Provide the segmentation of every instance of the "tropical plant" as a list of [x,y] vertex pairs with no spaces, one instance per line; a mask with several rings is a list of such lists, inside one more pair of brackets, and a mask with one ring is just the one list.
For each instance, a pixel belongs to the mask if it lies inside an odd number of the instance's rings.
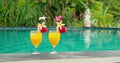
[[116,24],[116,23],[113,18],[113,15],[111,13],[107,13],[107,10],[109,6],[107,8],[103,6],[103,3],[101,2],[95,1],[91,6],[92,22],[94,28],[95,27],[106,27],[106,28],[110,27],[111,28],[116,27],[116,26],[112,24]]
[[87,8],[90,8],[91,12],[91,14],[92,18],[91,18],[93,25],[91,26],[96,27],[114,27],[118,26],[116,24],[120,17],[120,6],[119,2],[120,0],[88,0],[0,0],[0,26],[32,26],[36,26],[39,21],[38,17],[39,18],[41,16],[46,16],[47,18],[46,23],[48,27],[51,27],[56,26],[55,20],[55,16],[62,15],[63,17],[63,23],[65,23],[67,27],[81,27],[83,26],[84,18],[84,13]]

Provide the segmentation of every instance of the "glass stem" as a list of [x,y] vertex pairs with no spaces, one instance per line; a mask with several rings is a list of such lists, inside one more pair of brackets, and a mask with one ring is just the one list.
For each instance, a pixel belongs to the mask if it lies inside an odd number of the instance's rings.
[[35,47],[35,52],[39,51],[38,50],[38,47]]
[[53,52],[55,52],[56,47],[54,45],[53,48]]

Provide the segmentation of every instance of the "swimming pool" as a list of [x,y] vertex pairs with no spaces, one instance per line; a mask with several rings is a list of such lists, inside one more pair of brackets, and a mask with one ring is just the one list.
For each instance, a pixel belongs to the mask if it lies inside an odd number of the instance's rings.
[[[61,34],[61,37],[60,42],[57,47],[56,50],[59,52],[68,52],[81,51],[79,52],[84,51],[96,51],[113,50],[120,50],[120,30],[118,29],[108,29],[92,28],[68,28],[68,31],[65,33]],[[36,30],[36,28],[12,28],[14,29],[8,28],[2,28],[4,29],[0,29],[0,54],[9,53],[30,53],[34,51],[34,47],[31,43],[30,38],[30,31],[32,30]],[[52,51],[52,47],[50,43],[49,42],[48,37],[48,33],[47,33],[43,34],[43,36],[42,42],[39,46],[38,51],[41,52],[48,52]],[[53,28],[49,28],[49,30],[55,29]]]

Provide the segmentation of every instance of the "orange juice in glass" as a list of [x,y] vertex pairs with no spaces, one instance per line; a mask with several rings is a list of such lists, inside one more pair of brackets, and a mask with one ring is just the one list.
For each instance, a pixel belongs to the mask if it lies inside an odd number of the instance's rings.
[[49,53],[54,54],[58,53],[56,52],[55,49],[58,44],[60,40],[60,33],[56,31],[49,31],[48,37],[50,42],[53,47],[53,51]]
[[33,54],[39,54],[38,50],[37,50],[40,43],[41,43],[42,39],[42,33],[37,31],[31,31],[30,33],[30,37],[31,41],[35,48],[35,52],[34,50]]

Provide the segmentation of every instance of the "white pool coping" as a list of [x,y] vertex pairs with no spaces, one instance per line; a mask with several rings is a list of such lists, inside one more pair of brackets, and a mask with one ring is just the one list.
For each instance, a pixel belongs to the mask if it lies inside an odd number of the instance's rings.
[[14,61],[4,62],[0,62],[1,63],[120,63],[120,57],[107,57],[105,58],[84,58],[70,59],[59,59],[45,60],[34,60],[20,61]]
[[120,52],[119,50],[117,51],[94,51],[78,52],[61,52],[57,54],[53,55],[49,53],[42,53],[38,55],[34,55],[30,53],[24,53],[8,54],[0,54],[0,63],[120,63]]

